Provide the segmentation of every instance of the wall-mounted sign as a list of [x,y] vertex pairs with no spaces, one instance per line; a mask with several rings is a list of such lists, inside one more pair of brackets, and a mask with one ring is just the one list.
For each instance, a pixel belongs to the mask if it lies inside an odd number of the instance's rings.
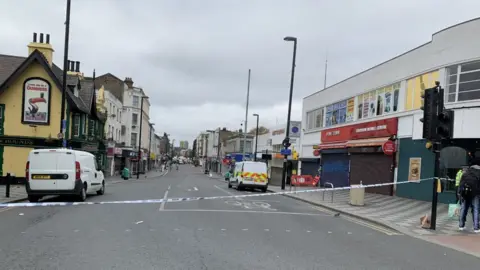
[[394,141],[388,140],[382,145],[382,149],[384,153],[384,154],[389,155],[393,155],[396,151],[396,145]]
[[300,137],[301,132],[301,122],[299,121],[291,121],[290,124],[290,137]]
[[272,131],[272,136],[274,136],[281,135],[285,133],[285,129],[278,129],[280,130],[276,130]]
[[398,125],[398,118],[388,118],[390,119],[385,119],[373,121],[357,124],[335,128],[323,130],[321,133],[321,139],[322,143],[340,142],[344,142],[350,140],[385,137],[388,137],[397,133]]
[[49,125],[50,115],[51,87],[50,83],[44,79],[35,77],[26,79],[23,86],[22,118],[22,123],[28,124],[45,125]]

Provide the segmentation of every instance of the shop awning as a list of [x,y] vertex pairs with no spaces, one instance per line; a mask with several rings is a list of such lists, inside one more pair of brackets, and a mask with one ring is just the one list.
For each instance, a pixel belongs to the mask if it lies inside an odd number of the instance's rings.
[[382,146],[385,142],[389,140],[390,137],[382,137],[378,138],[363,139],[355,140],[351,140],[347,142],[347,147],[359,147],[378,146]]
[[346,148],[347,144],[346,142],[337,142],[335,143],[330,143],[322,144],[318,145],[317,149],[319,150],[326,149],[333,149]]

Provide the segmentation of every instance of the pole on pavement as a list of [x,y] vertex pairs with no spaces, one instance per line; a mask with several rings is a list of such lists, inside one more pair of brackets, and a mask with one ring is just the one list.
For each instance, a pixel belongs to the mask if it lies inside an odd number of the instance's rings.
[[149,129],[150,127],[149,132],[150,130],[149,138],[149,147],[148,154],[149,152],[148,161],[148,170],[150,170],[151,154],[151,143],[152,131],[154,123],[149,123]]
[[[291,79],[290,86],[289,101],[288,108],[287,123],[286,132],[286,136],[285,140],[288,142],[284,145],[286,150],[287,148],[288,150],[289,140],[290,123],[291,113],[292,98],[293,92],[294,80],[295,70],[296,58],[297,42],[297,38],[295,37],[290,37],[288,36],[284,38],[284,41],[293,41],[294,43],[293,53],[292,64]],[[281,190],[285,190],[286,181],[287,173],[287,167],[288,155],[285,155],[284,158],[282,175],[282,179]]]
[[247,132],[248,115],[249,101],[250,84],[251,74],[251,69],[249,69],[248,72],[248,77],[247,92],[246,107],[245,118],[244,137],[244,143],[242,156],[242,160],[244,161],[246,160],[245,156],[246,150]]
[[256,128],[255,146],[254,157],[254,161],[257,161],[257,154],[258,140],[258,136],[259,120],[259,114],[253,114],[253,116],[257,117]]
[[140,124],[139,129],[140,127],[139,135],[138,154],[137,173],[137,179],[139,179],[140,172],[141,154],[141,147],[142,135],[143,117],[143,105],[144,99],[149,98],[146,96],[142,96],[140,100],[141,104],[140,109]]
[[430,229],[432,230],[436,230],[437,209],[438,197],[438,180],[440,172],[440,153],[442,146],[440,142],[435,142],[434,145],[435,156],[434,173],[433,189],[432,198],[431,212]]
[[[67,74],[68,66],[69,66],[68,62],[69,38],[70,22],[70,18],[71,0],[67,0],[65,30],[64,56],[64,62],[62,78],[63,79],[62,86],[61,107],[60,128],[60,132],[63,136],[62,137],[62,147],[67,147],[67,142],[65,137],[66,129],[66,119],[65,112],[66,102]],[[47,44],[49,39],[47,34]]]
[[219,173],[222,173],[222,163],[220,157],[221,138],[221,130],[219,127],[218,131],[218,135],[217,150],[217,168]]

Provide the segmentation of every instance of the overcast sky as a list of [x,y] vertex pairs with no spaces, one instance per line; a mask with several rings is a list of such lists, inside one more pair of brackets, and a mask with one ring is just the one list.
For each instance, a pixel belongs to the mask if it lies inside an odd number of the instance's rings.
[[[167,132],[175,139],[192,141],[200,131],[220,127],[238,129],[245,116],[245,107],[248,69],[252,70],[249,114],[260,113],[260,124],[269,127],[286,122],[293,44],[282,40],[287,35],[298,37],[298,47],[292,120],[301,120],[302,98],[323,88],[324,66],[327,51],[329,64],[327,86],[431,40],[432,33],[447,27],[479,16],[480,0],[463,0],[456,2],[449,0],[411,0],[395,1],[373,0],[133,0],[72,0],[72,5],[69,59],[81,62],[81,71],[88,75],[96,68],[97,75],[109,72],[121,78],[132,77],[136,86],[141,86],[150,97],[151,107],[150,115],[159,133]],[[66,0],[0,0],[0,53],[25,56],[33,32],[49,33],[55,50],[54,62],[62,68]],[[249,117],[248,129],[254,126],[254,117]]]

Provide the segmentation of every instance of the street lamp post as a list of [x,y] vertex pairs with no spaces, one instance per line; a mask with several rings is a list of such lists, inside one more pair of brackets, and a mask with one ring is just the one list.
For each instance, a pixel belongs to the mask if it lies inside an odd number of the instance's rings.
[[245,117],[244,138],[243,137],[244,144],[242,156],[242,161],[244,161],[246,160],[245,155],[246,153],[245,148],[246,150],[247,133],[248,115],[249,101],[250,87],[251,73],[251,69],[249,69],[248,72],[247,94],[246,106]]
[[142,96],[140,100],[141,104],[140,109],[140,124],[139,139],[138,150],[138,154],[137,173],[137,179],[139,179],[140,172],[141,154],[141,145],[142,135],[143,117],[143,107],[144,99],[148,99],[148,96]]
[[152,123],[149,123],[149,132],[150,130],[149,139],[149,147],[148,154],[149,152],[148,161],[148,170],[152,169],[151,168],[151,164],[150,166],[151,160],[151,141],[152,135],[153,131],[152,133],[153,126],[156,124]]
[[254,161],[257,161],[257,154],[258,140],[258,136],[259,120],[259,114],[253,114],[253,116],[257,117],[256,129],[255,146],[254,157]]
[[[287,124],[286,131],[285,146],[284,144],[285,149],[288,149],[289,143],[290,120],[291,116],[291,108],[292,102],[293,88],[294,82],[295,68],[296,58],[297,42],[297,38],[295,37],[288,36],[284,38],[284,41],[293,41],[294,43],[293,56],[292,63],[291,78],[290,85],[289,102],[288,107]],[[284,158],[283,166],[282,179],[281,189],[285,191],[286,179],[287,167],[287,163],[288,155],[285,155]]]
[[[64,57],[64,64],[62,78],[63,78],[62,87],[61,103],[60,132],[62,135],[62,147],[67,147],[67,143],[65,135],[66,131],[66,119],[65,114],[67,83],[68,57],[69,43],[70,18],[71,0],[67,0],[66,14],[65,31]],[[47,34],[47,41],[49,38]]]

